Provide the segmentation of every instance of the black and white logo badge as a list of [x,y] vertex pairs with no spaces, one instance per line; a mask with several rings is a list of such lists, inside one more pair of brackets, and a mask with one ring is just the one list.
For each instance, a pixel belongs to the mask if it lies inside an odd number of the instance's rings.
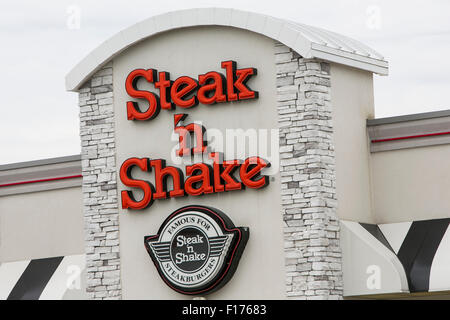
[[194,295],[210,293],[220,288],[230,280],[235,271],[249,236],[249,229],[245,227],[235,227],[231,220],[221,211],[208,207],[196,205],[190,205],[177,210],[168,217],[161,226],[157,235],[144,237],[145,246],[160,275],[168,286],[180,293]]

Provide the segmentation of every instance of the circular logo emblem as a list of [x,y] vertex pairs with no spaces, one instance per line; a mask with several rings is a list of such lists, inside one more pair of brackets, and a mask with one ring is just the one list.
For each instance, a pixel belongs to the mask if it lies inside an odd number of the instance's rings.
[[234,273],[249,236],[248,228],[237,228],[227,216],[219,210],[208,207],[196,205],[192,205],[181,208],[170,214],[161,226],[157,235],[144,237],[145,246],[159,273],[167,285],[178,292],[186,294],[205,294],[217,290],[228,282]]
[[207,261],[209,256],[209,240],[205,233],[200,228],[194,227],[187,227],[180,230],[172,239],[170,248],[172,261],[175,261],[175,265],[180,271],[189,273],[197,271],[203,267]]

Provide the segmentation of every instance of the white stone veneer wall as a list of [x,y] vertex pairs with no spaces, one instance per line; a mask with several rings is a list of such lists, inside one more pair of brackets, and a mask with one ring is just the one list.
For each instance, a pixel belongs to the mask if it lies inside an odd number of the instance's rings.
[[277,103],[280,133],[280,161],[282,208],[284,228],[286,267],[286,293],[288,298],[305,299],[342,299],[343,289],[339,235],[339,222],[336,211],[337,206],[335,176],[335,157],[333,140],[332,109],[330,93],[330,65],[324,62],[303,58],[286,46],[276,42],[275,59],[277,70]]
[[118,209],[118,199],[116,178],[115,147],[114,114],[113,104],[112,63],[109,63],[96,73],[79,91],[80,121],[80,132],[82,148],[83,201],[85,224],[85,245],[87,264],[87,293],[90,299],[121,299]]

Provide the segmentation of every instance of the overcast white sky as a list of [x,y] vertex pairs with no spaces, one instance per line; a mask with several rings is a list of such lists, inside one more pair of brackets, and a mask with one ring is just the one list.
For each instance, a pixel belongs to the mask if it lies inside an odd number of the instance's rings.
[[[375,76],[375,97],[376,117],[381,117],[449,109],[448,94],[450,87],[450,1],[446,0],[385,0],[318,0],[312,1],[294,0],[258,1],[229,0],[225,1],[175,0],[170,1],[130,0],[123,1],[101,0],[58,1],[2,0],[0,6],[0,94],[0,164],[76,154],[80,153],[77,95],[65,91],[64,78],[71,68],[100,43],[121,30],[148,17],[169,11],[197,7],[228,7],[258,12],[324,28],[352,37],[365,43],[384,55],[390,64],[390,75],[386,77]],[[73,23],[73,8],[81,10],[79,29]]]

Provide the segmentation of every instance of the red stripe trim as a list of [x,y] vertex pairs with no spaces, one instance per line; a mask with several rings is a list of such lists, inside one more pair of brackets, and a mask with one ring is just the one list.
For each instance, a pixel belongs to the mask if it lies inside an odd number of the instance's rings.
[[0,187],[4,187],[11,186],[27,184],[34,183],[45,182],[62,180],[69,179],[78,178],[82,178],[82,175],[74,175],[72,176],[68,176],[51,178],[35,180],[23,181],[11,183],[4,184],[0,184]]
[[383,139],[371,140],[372,143],[388,142],[389,141],[403,140],[410,139],[428,137],[434,136],[449,135],[450,133],[450,132],[440,132],[438,133],[434,133],[417,135],[400,137],[391,138]]

